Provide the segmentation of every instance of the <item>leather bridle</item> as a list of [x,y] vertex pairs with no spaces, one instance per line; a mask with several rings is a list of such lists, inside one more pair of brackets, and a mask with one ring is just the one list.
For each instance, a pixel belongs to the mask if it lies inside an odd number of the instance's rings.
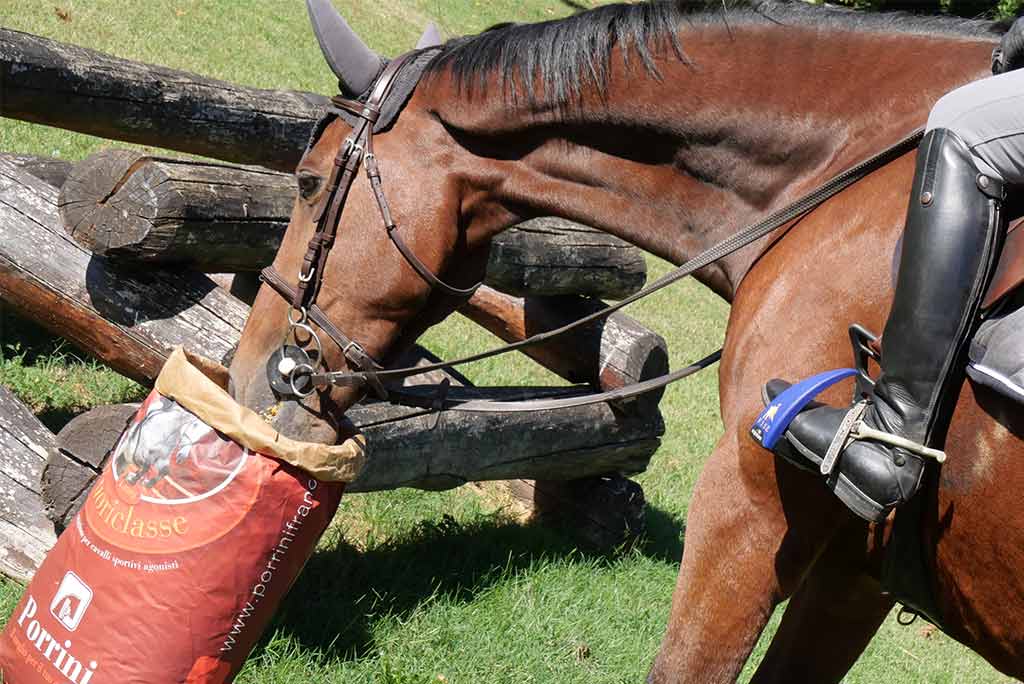
[[[357,123],[335,157],[325,193],[315,212],[317,228],[309,243],[297,279],[297,285],[293,287],[271,266],[262,271],[261,278],[289,303],[290,336],[298,329],[317,343],[317,355],[322,356],[322,347],[316,334],[308,324],[313,322],[339,346],[350,367],[358,371],[360,379],[352,384],[366,382],[380,399],[388,398],[388,393],[376,375],[381,367],[360,344],[334,325],[315,302],[322,284],[328,258],[335,241],[345,203],[360,166],[364,165],[388,237],[415,272],[433,288],[453,297],[469,299],[481,284],[464,289],[453,286],[436,277],[402,239],[383,190],[380,172],[373,149],[373,129],[381,114],[382,107],[403,67],[419,53],[414,51],[390,61],[377,79],[365,103],[338,96],[332,98],[326,116],[339,115],[346,112],[357,117]],[[296,380],[312,375],[315,369],[310,362],[298,359],[294,365],[286,364],[289,388],[300,398],[311,395],[317,385],[311,381],[300,389]],[[351,384],[334,381],[329,384]]]
[[[337,96],[332,98],[326,116],[353,115],[357,122],[336,156],[325,193],[315,212],[317,227],[307,249],[294,287],[271,266],[263,270],[260,278],[289,303],[289,329],[281,348],[271,356],[267,370],[271,385],[279,394],[304,400],[319,388],[333,386],[366,386],[379,398],[406,405],[434,409],[445,408],[468,411],[533,411],[578,406],[631,398],[663,387],[718,362],[722,349],[680,370],[614,390],[569,397],[508,402],[481,400],[457,402],[419,391],[385,388],[385,381],[395,381],[461,365],[537,345],[609,315],[784,227],[872,172],[915,148],[924,133],[920,128],[893,145],[841,173],[794,202],[701,253],[624,300],[561,327],[531,336],[518,342],[448,362],[385,370],[360,344],[335,325],[315,302],[323,281],[327,260],[338,230],[344,205],[361,165],[365,168],[387,235],[408,264],[431,287],[453,297],[469,299],[479,287],[459,288],[443,282],[422,262],[401,238],[383,190],[380,172],[373,150],[374,126],[401,70],[419,53],[414,50],[389,62],[374,84],[365,103]],[[322,345],[313,323],[339,346],[351,370],[345,371],[316,370],[323,364]],[[317,359],[311,359],[305,348],[313,342]],[[286,344],[291,337],[297,344]]]

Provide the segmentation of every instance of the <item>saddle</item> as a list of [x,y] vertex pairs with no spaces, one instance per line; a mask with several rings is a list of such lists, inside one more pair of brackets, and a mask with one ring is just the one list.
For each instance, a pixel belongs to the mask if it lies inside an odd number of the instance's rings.
[[1024,330],[1024,270],[1024,217],[1010,225],[996,273],[983,301],[983,308],[987,313],[986,318],[974,335],[969,346],[967,373],[972,380],[993,390],[1005,397],[1018,403],[1024,403]]
[[1024,282],[1024,216],[1011,223],[1008,229],[1007,237],[997,269],[983,302],[983,309],[988,309],[1021,286]]

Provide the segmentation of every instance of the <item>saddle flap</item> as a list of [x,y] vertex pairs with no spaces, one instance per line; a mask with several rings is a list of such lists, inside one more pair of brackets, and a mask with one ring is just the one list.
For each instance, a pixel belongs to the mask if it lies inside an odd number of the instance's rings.
[[1009,228],[1005,243],[997,269],[982,304],[983,308],[988,308],[1008,294],[1015,290],[1024,283],[1024,225],[1024,217],[1012,223]]

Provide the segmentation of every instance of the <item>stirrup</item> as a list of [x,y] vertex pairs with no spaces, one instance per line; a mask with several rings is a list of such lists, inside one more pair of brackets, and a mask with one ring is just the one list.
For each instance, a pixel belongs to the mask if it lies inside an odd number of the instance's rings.
[[930,448],[908,439],[870,427],[861,419],[868,406],[869,402],[863,401],[856,403],[845,416],[820,466],[821,475],[831,475],[841,453],[852,441],[859,440],[881,442],[904,450],[923,458],[933,458],[940,464],[945,462],[947,457],[944,451]]
[[791,386],[774,399],[761,413],[751,428],[751,434],[765,449],[772,450],[785,433],[791,423],[802,410],[816,397],[827,388],[845,379],[858,374],[858,370],[847,368],[820,373]]

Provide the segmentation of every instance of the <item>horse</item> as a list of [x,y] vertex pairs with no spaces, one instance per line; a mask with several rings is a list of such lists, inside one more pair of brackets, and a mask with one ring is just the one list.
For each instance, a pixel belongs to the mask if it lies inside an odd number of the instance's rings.
[[[864,14],[775,1],[729,8],[661,1],[603,7],[541,24],[507,25],[439,47],[394,124],[374,137],[374,154],[397,231],[424,267],[453,287],[466,288],[481,278],[491,238],[528,217],[555,215],[596,227],[679,264],[921,126],[938,97],[960,85],[987,75],[998,30],[990,23],[895,14]],[[839,682],[895,604],[879,587],[879,567],[889,541],[889,526],[861,523],[825,489],[819,476],[794,468],[754,443],[747,431],[762,408],[761,386],[768,377],[799,378],[849,364],[848,326],[852,321],[880,331],[892,296],[891,266],[902,227],[915,156],[908,152],[775,233],[695,273],[695,277],[732,305],[719,371],[720,409],[725,429],[696,484],[686,522],[685,546],[666,632],[648,675],[650,684],[732,682],[738,675],[777,604],[789,598],[782,622],[754,677],[755,682]],[[998,466],[1024,456],[1024,418],[1010,404],[982,387],[965,383],[948,433],[946,462],[921,532],[930,542],[937,600],[946,631],[1007,675],[1024,676],[1024,523],[1016,498],[1023,471]],[[328,317],[384,365],[462,301],[426,282],[388,239],[371,183],[361,176],[351,186],[316,301]],[[344,411],[364,394],[362,386],[331,387],[299,402],[280,397],[269,388],[265,366],[288,331],[289,304],[265,285],[256,300],[230,370],[235,399],[256,411],[270,410],[281,432],[332,442],[345,432]],[[296,169],[299,196],[273,269],[297,278],[337,154],[353,129],[338,118],[326,126]],[[373,69],[353,95],[372,82],[380,65],[359,43],[345,69],[329,59],[349,89],[367,63]],[[349,368],[342,350],[328,342],[322,360],[332,371]],[[851,389],[836,386],[822,400],[843,403]]]

